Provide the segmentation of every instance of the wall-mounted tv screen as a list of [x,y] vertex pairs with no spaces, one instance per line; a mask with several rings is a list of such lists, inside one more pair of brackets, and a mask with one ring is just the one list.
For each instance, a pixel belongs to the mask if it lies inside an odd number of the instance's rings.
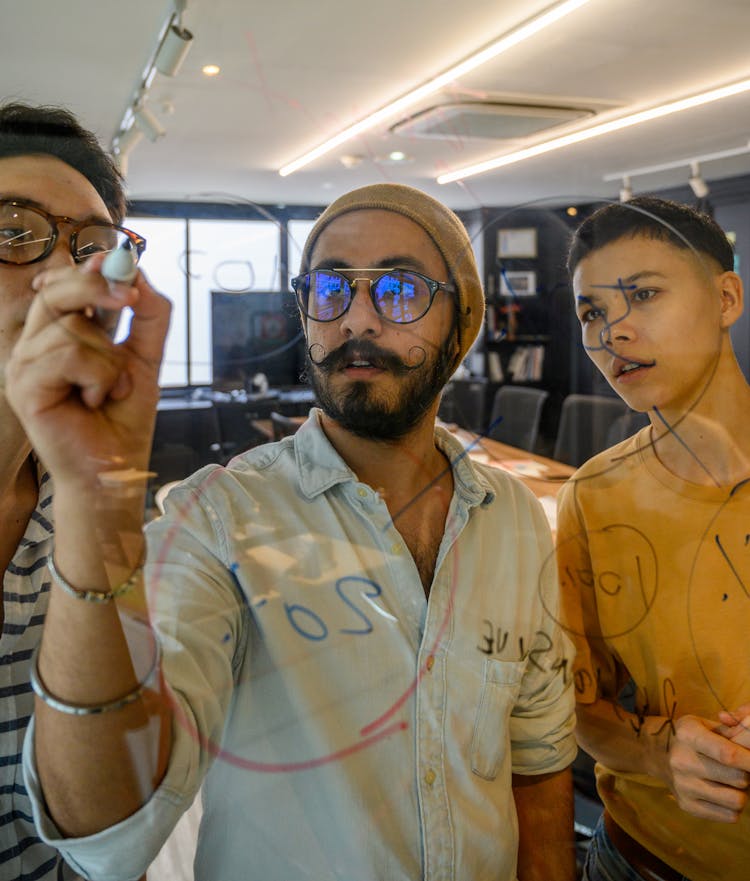
[[213,371],[212,386],[216,390],[250,389],[254,375],[264,373],[271,387],[300,384],[300,375],[304,365],[304,340],[294,295],[286,292],[254,292],[230,293],[223,291],[211,291],[211,326]]

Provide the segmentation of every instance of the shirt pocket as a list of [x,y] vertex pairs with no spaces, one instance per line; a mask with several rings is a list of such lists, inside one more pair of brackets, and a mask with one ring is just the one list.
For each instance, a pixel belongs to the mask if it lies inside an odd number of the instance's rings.
[[509,721],[512,710],[519,693],[526,661],[502,661],[487,657],[484,661],[482,688],[474,728],[471,746],[471,765],[473,773],[487,780],[494,780],[498,773],[506,755],[509,742]]

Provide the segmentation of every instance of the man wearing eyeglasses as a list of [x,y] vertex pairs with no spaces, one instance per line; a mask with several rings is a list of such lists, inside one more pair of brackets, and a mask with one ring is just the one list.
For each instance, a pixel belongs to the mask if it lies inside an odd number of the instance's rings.
[[[100,417],[131,397],[116,375],[102,373],[96,399],[79,401],[79,454],[90,466],[66,460],[19,364],[34,365],[33,326],[15,352],[13,403],[36,440],[59,466],[68,516],[54,553],[56,613],[49,617],[33,683],[39,699],[33,745],[24,757],[41,833],[94,878],[137,878],[203,784],[203,817],[195,867],[197,879],[427,881],[573,881],[571,762],[574,752],[569,645],[554,622],[557,589],[545,560],[553,551],[540,505],[521,484],[501,471],[474,464],[449,433],[435,426],[440,391],[477,337],[485,310],[480,281],[467,234],[455,214],[411,187],[383,184],[358,189],[334,202],[318,220],[304,248],[301,273],[293,281],[307,336],[310,376],[321,404],[292,438],[251,450],[223,468],[210,465],[170,492],[164,516],[149,526],[146,586],[162,656],[151,647],[129,660],[115,605],[140,576],[137,544],[131,569],[106,570],[107,549],[131,530],[137,511],[127,497],[109,506],[94,467],[103,442],[122,467],[143,468],[144,450],[128,446]],[[71,341],[70,391],[97,374]],[[165,736],[155,757],[159,716]],[[99,426],[96,446],[86,426]]]
[[[96,269],[100,256],[80,274],[73,268],[91,256],[129,241],[138,255],[146,241],[119,226],[125,206],[121,177],[94,137],[63,109],[7,104],[0,108],[0,562],[3,573],[2,636],[0,643],[0,878],[67,879],[79,877],[55,850],[40,841],[33,827],[29,798],[22,779],[21,750],[34,703],[29,681],[31,654],[39,642],[50,595],[50,576],[45,564],[52,551],[54,515],[52,484],[44,462],[34,451],[5,394],[5,366],[22,331],[31,302],[39,295],[44,275],[54,275],[60,284],[89,289],[89,297],[108,288]],[[110,345],[107,329],[92,325],[88,332],[104,346]],[[48,337],[48,357],[54,360],[62,350]]]

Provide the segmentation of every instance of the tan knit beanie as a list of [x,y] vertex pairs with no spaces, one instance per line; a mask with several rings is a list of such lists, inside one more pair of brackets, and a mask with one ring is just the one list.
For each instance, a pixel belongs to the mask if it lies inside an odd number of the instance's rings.
[[458,321],[460,356],[459,363],[466,355],[479,334],[484,316],[484,295],[470,240],[465,227],[452,211],[430,196],[412,187],[389,183],[379,183],[357,189],[338,198],[321,214],[307,238],[302,254],[300,272],[307,272],[312,251],[320,234],[334,219],[348,212],[365,209],[381,209],[404,215],[416,223],[429,235],[441,254],[458,291],[459,309]]

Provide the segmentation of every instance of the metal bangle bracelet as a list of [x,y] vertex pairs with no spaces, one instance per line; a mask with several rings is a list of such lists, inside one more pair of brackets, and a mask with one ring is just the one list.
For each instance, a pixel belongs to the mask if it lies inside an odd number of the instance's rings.
[[132,691],[120,698],[97,705],[79,705],[66,703],[50,694],[41,681],[38,668],[38,658],[40,645],[35,646],[31,660],[30,683],[33,691],[42,701],[53,709],[66,714],[79,716],[96,715],[121,709],[139,699],[158,668],[161,653],[159,641],[155,638],[155,652],[153,662],[146,676]]
[[99,603],[109,602],[125,594],[134,587],[144,567],[146,554],[144,549],[143,556],[129,578],[108,592],[76,588],[70,584],[59,571],[54,560],[54,553],[49,555],[48,562],[48,568],[54,580],[67,594],[88,602]]

